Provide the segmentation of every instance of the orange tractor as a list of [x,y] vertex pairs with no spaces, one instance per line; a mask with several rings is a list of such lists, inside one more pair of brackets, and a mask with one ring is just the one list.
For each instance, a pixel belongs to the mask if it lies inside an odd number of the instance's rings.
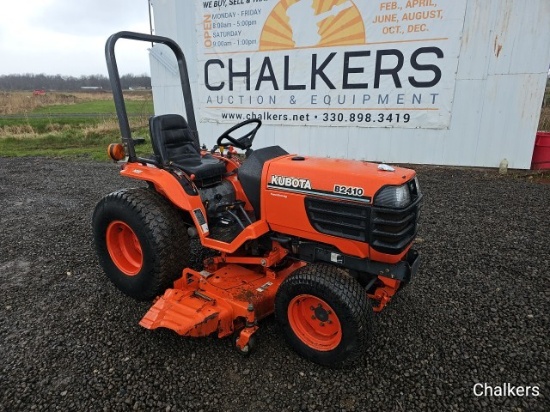
[[[208,151],[200,147],[185,59],[178,45],[169,38],[122,31],[110,37],[106,45],[107,64],[122,136],[122,143],[109,145],[109,156],[120,163],[122,176],[147,182],[147,187],[120,190],[107,195],[97,204],[93,216],[93,231],[99,261],[110,280],[124,293],[138,300],[155,300],[153,305],[139,323],[147,329],[168,328],[184,336],[200,337],[215,334],[219,337],[232,337],[235,346],[243,355],[251,352],[260,320],[274,313],[290,346],[303,357],[334,368],[350,364],[365,351],[372,329],[373,312],[381,311],[396,292],[416,274],[420,256],[410,247],[417,233],[422,194],[414,171],[360,161],[319,158],[289,154],[278,145],[252,150],[252,144],[262,121],[256,119],[248,120],[229,129],[218,138],[216,150]],[[122,38],[164,44],[174,52],[178,63],[187,120],[180,114],[157,115],[150,118],[150,132],[154,156],[147,158],[137,157],[128,121],[114,50],[116,41]],[[188,267],[189,237],[197,237],[203,247],[214,251],[199,272]],[[239,149],[247,153],[244,162],[231,150],[226,147]]]

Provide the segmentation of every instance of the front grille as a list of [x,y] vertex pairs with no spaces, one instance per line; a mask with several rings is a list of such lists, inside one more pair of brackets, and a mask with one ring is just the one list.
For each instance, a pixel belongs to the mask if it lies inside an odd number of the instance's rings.
[[413,240],[418,230],[418,219],[420,216],[420,208],[422,205],[422,195],[416,179],[412,179],[407,184],[411,198],[412,203],[407,207],[400,209],[373,206],[372,210],[370,238],[369,239],[371,247],[379,252],[394,254],[401,253]]
[[368,224],[370,216],[370,207],[364,205],[348,202],[324,200],[316,198],[312,198],[306,197],[305,202],[307,214],[311,225],[318,231],[325,234],[366,242],[368,239]]
[[343,238],[364,242],[368,242],[373,249],[379,252],[391,254],[398,254],[405,250],[416,236],[421,205],[422,196],[414,179],[407,184],[410,191],[412,203],[407,207],[398,209],[385,207],[379,207],[350,202],[326,200],[317,198],[306,197],[305,202],[306,210],[310,223],[318,232]]
[[418,222],[420,211],[422,195],[411,191],[411,196],[413,203],[402,209],[395,209],[383,207],[372,207],[369,243],[373,249],[383,253],[397,254],[403,251],[415,237],[418,230]]

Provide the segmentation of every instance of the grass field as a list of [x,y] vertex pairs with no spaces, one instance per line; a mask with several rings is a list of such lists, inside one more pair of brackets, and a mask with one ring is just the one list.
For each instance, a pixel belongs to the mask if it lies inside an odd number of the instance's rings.
[[[19,92],[15,93],[0,93],[0,156],[86,156],[96,159],[107,159],[106,148],[108,144],[120,140],[119,128],[111,93],[76,93],[72,94],[56,93],[48,93],[43,96],[34,96],[29,92]],[[132,130],[135,135],[148,139],[148,117],[154,113],[151,92],[132,92],[125,95],[126,103]],[[137,150],[150,150],[148,145],[138,146]]]
[[[96,159],[107,159],[106,148],[109,143],[118,142],[120,137],[114,104],[110,93],[48,93],[42,96],[35,96],[30,92],[0,92],[0,156],[86,156]],[[134,136],[145,137],[149,143],[148,118],[154,111],[151,91],[146,92],[129,92],[125,96],[131,126]],[[550,83],[545,92],[538,129],[550,131]],[[135,147],[139,154],[151,153],[150,144]]]
[[[111,94],[106,92],[98,92],[90,93],[78,92],[69,94],[52,92],[44,95],[39,95],[35,96],[32,92],[0,92],[0,116],[19,115],[24,114],[89,113],[115,113],[114,105]],[[127,103],[129,113],[138,113],[143,110],[153,112],[152,96],[150,91],[143,92],[129,92],[124,95]]]

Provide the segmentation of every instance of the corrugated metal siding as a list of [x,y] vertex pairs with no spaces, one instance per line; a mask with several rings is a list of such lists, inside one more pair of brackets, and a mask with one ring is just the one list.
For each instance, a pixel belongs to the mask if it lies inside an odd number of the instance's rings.
[[[550,58],[550,0],[468,0],[456,84],[451,123],[448,130],[355,128],[347,127],[263,126],[255,141],[255,147],[277,144],[292,152],[319,156],[342,157],[399,163],[430,164],[497,167],[502,159],[506,158],[511,168],[529,169]],[[196,33],[194,2],[170,0],[153,0],[156,33],[177,39],[186,54],[194,95],[197,96]],[[177,79],[154,57],[150,57],[156,113],[183,112],[183,105]],[[201,139],[209,148],[228,126],[210,123],[198,123]]]

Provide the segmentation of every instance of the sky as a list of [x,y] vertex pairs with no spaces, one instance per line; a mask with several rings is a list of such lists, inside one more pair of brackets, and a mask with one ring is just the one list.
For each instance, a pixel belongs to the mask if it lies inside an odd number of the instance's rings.
[[[105,42],[112,33],[125,30],[149,33],[148,0],[0,0],[0,75],[25,73],[76,76],[98,74],[107,75],[104,53]],[[137,75],[149,72],[148,43],[126,40],[119,40],[115,50],[120,73],[131,73]]]

